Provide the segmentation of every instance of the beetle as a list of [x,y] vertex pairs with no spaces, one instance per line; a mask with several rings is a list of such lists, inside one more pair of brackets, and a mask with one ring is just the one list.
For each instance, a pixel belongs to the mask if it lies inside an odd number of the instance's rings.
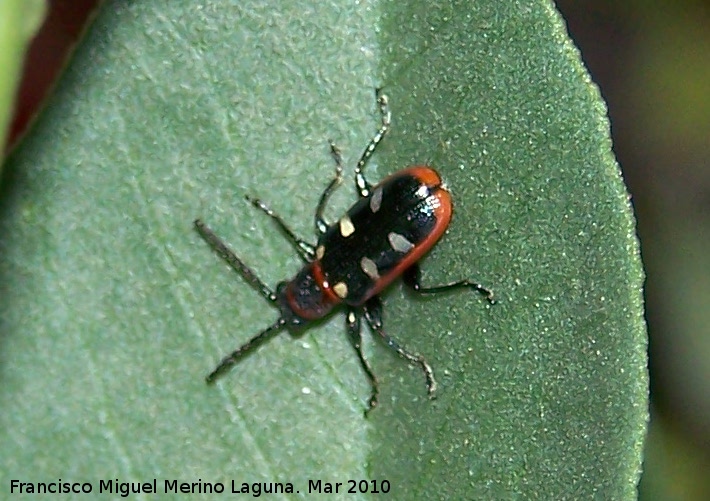
[[495,304],[492,291],[472,280],[462,280],[432,287],[423,287],[420,282],[419,261],[443,235],[452,217],[452,203],[450,194],[437,172],[427,165],[414,166],[395,172],[373,187],[366,179],[363,170],[390,128],[391,116],[386,95],[377,91],[377,101],[381,117],[380,127],[367,145],[355,167],[355,183],[360,198],[335,224],[327,224],[323,215],[328,200],[342,180],[343,164],[341,153],[331,140],[330,145],[335,164],[335,175],[321,195],[315,213],[317,243],[313,245],[298,237],[270,207],[260,200],[246,197],[249,202],[271,218],[298,252],[305,264],[292,280],[279,282],[274,292],[200,219],[193,221],[197,232],[218,254],[268,301],[280,311],[280,316],[275,322],[224,358],[205,379],[210,383],[284,328],[294,335],[314,321],[325,317],[336,307],[343,306],[346,311],[346,326],[350,341],[371,386],[371,393],[366,414],[378,405],[379,388],[377,378],[362,350],[361,321],[363,317],[373,331],[379,335],[389,347],[410,363],[420,367],[425,376],[428,396],[434,399],[437,385],[432,368],[423,356],[407,350],[383,329],[382,304],[378,294],[401,275],[405,285],[420,294],[433,294],[467,287],[481,293],[491,304]]

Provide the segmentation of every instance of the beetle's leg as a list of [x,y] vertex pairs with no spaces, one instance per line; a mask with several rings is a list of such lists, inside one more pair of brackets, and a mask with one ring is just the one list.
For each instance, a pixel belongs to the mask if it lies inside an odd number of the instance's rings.
[[299,238],[285,223],[280,216],[274,213],[272,209],[259,199],[255,199],[247,196],[245,198],[255,207],[259,209],[275,221],[279,228],[284,234],[292,245],[295,247],[302,259],[306,262],[314,261],[315,251],[312,245]]
[[333,141],[330,141],[331,153],[334,159],[336,166],[335,176],[326,187],[321,196],[315,212],[315,226],[317,235],[322,235],[326,233],[328,226],[323,216],[325,206],[331,195],[342,181],[342,173],[343,169],[342,164],[342,156],[340,151],[334,143]]
[[463,288],[468,288],[476,291],[483,295],[490,304],[495,304],[494,295],[492,291],[480,284],[469,280],[463,280],[432,287],[422,287],[420,283],[420,269],[417,262],[404,271],[402,278],[404,283],[414,291],[421,294],[433,294]]
[[378,131],[368,144],[362,154],[355,168],[355,179],[358,190],[361,197],[367,197],[370,193],[372,185],[366,180],[363,171],[368,161],[390,128],[391,120],[391,113],[389,109],[387,96],[377,89],[376,94],[377,102],[380,110],[381,118],[381,124]]
[[246,281],[253,287],[260,292],[260,294],[272,303],[276,303],[277,298],[271,288],[259,279],[256,275],[216,234],[199,219],[194,221],[195,228],[202,238],[236,271],[241,274]]
[[388,346],[409,362],[420,366],[425,375],[428,394],[429,398],[435,398],[435,393],[437,384],[431,367],[424,357],[416,353],[412,353],[401,347],[397,341],[386,333],[383,328],[382,315],[382,306],[381,301],[378,296],[374,296],[366,302],[364,309],[366,320],[370,326],[385,342]]
[[377,379],[373,371],[371,366],[365,357],[362,350],[361,321],[361,314],[356,310],[351,308],[347,313],[346,318],[346,325],[350,341],[357,354],[362,367],[370,382],[371,386],[371,395],[368,407],[365,412],[366,417],[370,411],[376,407],[378,403],[379,389]]

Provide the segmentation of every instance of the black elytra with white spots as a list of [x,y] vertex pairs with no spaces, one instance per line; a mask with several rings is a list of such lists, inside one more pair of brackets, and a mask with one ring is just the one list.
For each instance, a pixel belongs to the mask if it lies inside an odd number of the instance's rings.
[[330,226],[327,232],[320,237],[317,246],[320,264],[324,276],[334,291],[346,304],[356,306],[363,304],[372,294],[374,283],[388,276],[403,259],[431,233],[437,222],[436,210],[441,202],[431,189],[411,174],[393,177],[373,189],[371,194],[355,203],[338,222]]

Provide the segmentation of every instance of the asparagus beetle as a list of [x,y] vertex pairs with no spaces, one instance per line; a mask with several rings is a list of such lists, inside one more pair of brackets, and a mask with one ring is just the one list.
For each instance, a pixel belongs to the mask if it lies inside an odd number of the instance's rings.
[[363,170],[390,127],[391,117],[386,96],[378,91],[377,96],[381,117],[380,128],[369,142],[355,167],[355,182],[360,198],[335,224],[328,224],[323,216],[327,201],[342,179],[342,157],[336,146],[331,142],[331,151],[336,163],[335,176],[323,191],[315,212],[315,227],[318,238],[315,246],[299,238],[262,200],[246,197],[252,204],[271,218],[299,253],[305,264],[292,280],[279,282],[274,292],[200,219],[193,221],[197,232],[220,256],[266,299],[280,311],[280,316],[275,322],[224,358],[205,380],[210,383],[284,328],[294,334],[313,321],[329,314],[337,305],[346,308],[346,325],[350,341],[371,384],[371,395],[366,413],[378,405],[378,381],[362,350],[361,321],[363,317],[372,330],[380,336],[387,345],[410,363],[419,366],[424,373],[429,397],[434,398],[437,385],[431,366],[421,355],[408,351],[383,330],[382,305],[378,293],[400,276],[408,287],[419,294],[433,294],[454,289],[468,288],[483,294],[490,304],[494,303],[492,291],[475,282],[463,280],[432,287],[423,287],[420,283],[419,259],[444,235],[452,216],[452,203],[450,194],[436,171],[425,165],[409,167],[392,174],[374,186],[367,182]]

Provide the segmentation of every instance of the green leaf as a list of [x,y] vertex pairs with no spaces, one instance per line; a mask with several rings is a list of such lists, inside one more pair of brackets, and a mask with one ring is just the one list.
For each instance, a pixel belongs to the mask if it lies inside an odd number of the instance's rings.
[[[7,489],[11,480],[91,482],[96,493],[101,480],[156,481],[162,493],[165,479],[189,482],[289,482],[305,497],[309,479],[347,484],[348,479],[389,481],[391,499],[495,499],[516,497],[633,499],[647,417],[646,339],[642,313],[642,274],[631,209],[611,148],[604,105],[567,36],[561,19],[548,2],[387,2],[377,4],[252,2],[106,2],[40,121],[8,163],[0,210],[1,355],[0,482]],[[396,286],[385,294],[385,329],[407,347],[428,357],[439,381],[438,400],[428,401],[421,372],[367,337],[366,352],[380,380],[380,406],[364,419],[369,388],[337,315],[293,339],[283,333],[210,387],[203,378],[220,358],[274,321],[278,313],[213,253],[192,229],[192,219],[202,217],[269,285],[293,275],[302,263],[271,222],[243,199],[247,193],[267,201],[299,235],[312,239],[314,206],[334,170],[327,139],[335,140],[352,166],[378,125],[374,88],[382,86],[390,98],[394,126],[367,171],[372,181],[411,163],[428,163],[440,170],[455,198],[455,217],[446,236],[423,262],[425,284],[473,277],[495,290],[500,303],[490,307],[476,294],[456,293],[421,299]],[[350,182],[336,193],[327,212],[332,221],[356,195]],[[378,496],[340,494],[351,499]]]
[[3,71],[0,71],[0,137],[4,141],[7,136],[7,129],[14,112],[14,101],[17,88],[21,76],[25,52],[32,38],[38,29],[44,16],[45,4],[44,0],[2,0],[0,4],[0,67]]

